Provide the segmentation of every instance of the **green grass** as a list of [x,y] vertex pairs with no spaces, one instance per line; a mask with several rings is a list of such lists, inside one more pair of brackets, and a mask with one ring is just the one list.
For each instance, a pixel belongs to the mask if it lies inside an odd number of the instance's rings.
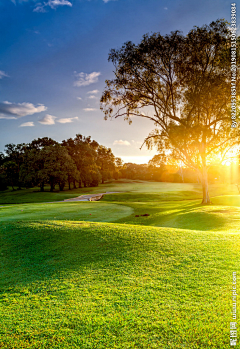
[[[240,239],[239,226],[240,200],[233,186],[226,187],[215,185],[211,186],[213,205],[200,206],[201,189],[198,185],[186,184],[125,182],[106,185],[97,191],[121,191],[115,189],[121,187],[123,193],[105,196],[100,202],[45,203],[4,205],[0,209],[0,349],[56,349],[93,349],[130,349],[135,348],[150,349],[207,348],[220,349],[229,348],[229,324],[231,320],[231,280],[233,271],[239,272],[239,259]],[[140,216],[146,213],[150,216]]]
[[[133,201],[136,194],[140,195],[145,194],[140,199],[144,202],[154,199],[161,200],[170,200],[201,199],[202,193],[201,185],[188,183],[178,183],[152,182],[140,181],[120,180],[106,183],[97,187],[81,188],[69,190],[67,189],[61,192],[57,190],[50,192],[50,187],[46,187],[44,192],[40,192],[38,187],[13,191],[10,189],[6,191],[0,192],[0,204],[40,203],[43,202],[48,202],[61,201],[65,199],[76,197],[80,195],[100,193],[108,191],[119,191],[125,193],[125,192],[131,194],[125,199],[129,200],[133,194]],[[236,195],[239,193],[235,185],[215,185],[210,186],[210,196],[223,195]]]
[[0,207],[0,222],[21,221],[29,221],[38,219],[45,220],[74,220],[81,221],[81,220],[97,222],[112,222],[129,215],[133,212],[133,209],[127,206],[114,204],[109,204],[101,202],[61,202],[59,203],[31,204],[7,205],[3,207]]

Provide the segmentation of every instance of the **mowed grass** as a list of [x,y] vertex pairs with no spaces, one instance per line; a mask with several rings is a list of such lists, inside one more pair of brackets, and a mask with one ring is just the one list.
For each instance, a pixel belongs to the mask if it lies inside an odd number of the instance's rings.
[[[239,272],[240,239],[239,226],[240,200],[233,185],[227,187],[211,185],[213,205],[200,206],[201,188],[196,184],[146,183],[113,183],[101,191],[123,191],[119,194],[106,195],[100,202],[45,203],[4,205],[0,210],[0,347],[5,349],[46,348],[70,349],[75,348],[118,349],[143,348],[185,349],[206,348],[222,349],[229,347],[229,330],[232,306],[231,292],[233,271]],[[112,190],[121,185],[125,186],[125,190]]]
[[111,204],[100,202],[60,202],[58,203],[32,204],[6,205],[0,208],[0,222],[21,221],[30,221],[38,219],[45,220],[69,220],[101,222],[112,222],[129,215],[133,212],[133,209],[127,206],[123,205]]
[[128,226],[107,223],[42,221],[29,223],[4,223],[1,227],[1,308],[0,348],[7,348],[185,348],[228,348],[229,332],[228,326],[231,319],[231,272],[236,270],[239,260],[239,235],[232,233],[211,233],[192,231],[184,231],[177,229]]

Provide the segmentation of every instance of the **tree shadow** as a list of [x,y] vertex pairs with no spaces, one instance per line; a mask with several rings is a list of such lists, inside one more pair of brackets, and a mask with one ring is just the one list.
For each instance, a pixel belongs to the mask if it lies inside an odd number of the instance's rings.
[[[133,247],[138,249],[138,245],[138,242],[132,242],[127,239],[122,238],[122,229],[118,235],[116,232],[117,228],[98,225],[90,222],[78,222],[74,221],[68,222],[51,221],[27,222],[10,223],[2,224],[0,230],[0,239],[1,243],[0,252],[1,259],[0,268],[0,294],[10,290],[16,286],[27,286],[33,282],[47,280],[54,278],[60,278],[68,272],[77,270],[83,273],[90,268],[114,268],[115,263],[119,268],[119,263],[124,266],[131,257],[129,252]],[[106,235],[106,229],[109,229],[110,233]],[[142,249],[142,244],[139,248]]]
[[236,208],[232,208],[226,207],[224,208],[211,205],[204,206],[200,204],[193,203],[189,203],[185,204],[182,204],[182,208],[177,211],[165,215],[161,224],[157,226],[176,228],[192,230],[204,231],[219,230],[229,229],[229,225],[233,223],[233,217],[234,219],[234,224],[238,225],[240,222],[240,211]]

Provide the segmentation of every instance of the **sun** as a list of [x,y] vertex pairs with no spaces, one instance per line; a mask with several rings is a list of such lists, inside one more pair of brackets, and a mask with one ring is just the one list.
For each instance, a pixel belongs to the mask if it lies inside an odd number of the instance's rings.
[[231,161],[226,161],[224,164],[228,166],[232,165],[231,164]]

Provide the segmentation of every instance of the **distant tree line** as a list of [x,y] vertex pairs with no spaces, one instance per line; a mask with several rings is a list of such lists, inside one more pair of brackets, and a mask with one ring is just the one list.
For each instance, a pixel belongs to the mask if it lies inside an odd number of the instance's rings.
[[[59,143],[52,139],[47,137],[37,139],[27,144],[7,144],[5,147],[5,154],[0,153],[0,190],[5,190],[10,186],[13,190],[17,189],[39,186],[41,191],[44,191],[46,185],[50,186],[50,192],[57,188],[61,191],[67,186],[69,190],[83,187],[94,187],[108,180],[126,178],[124,179],[182,183],[201,183],[201,179],[198,176],[197,172],[190,168],[182,167],[175,164],[163,163],[161,155],[156,155],[150,160],[148,164],[123,163],[121,159],[114,156],[111,149],[99,144],[89,136],[87,137],[77,134],[75,138],[70,138]],[[223,166],[212,166],[209,167],[208,176],[210,182],[231,182],[231,170],[227,171]]]
[[[120,171],[121,177],[133,180],[138,180],[157,181],[161,182],[184,183],[201,183],[201,178],[199,178],[198,173],[189,167],[177,165],[173,162],[174,163],[163,163],[161,155],[156,155],[146,164],[140,164],[128,163],[124,165]],[[210,165],[208,171],[208,177],[210,183],[236,183],[238,179],[233,176],[233,170],[231,167],[222,165]]]

